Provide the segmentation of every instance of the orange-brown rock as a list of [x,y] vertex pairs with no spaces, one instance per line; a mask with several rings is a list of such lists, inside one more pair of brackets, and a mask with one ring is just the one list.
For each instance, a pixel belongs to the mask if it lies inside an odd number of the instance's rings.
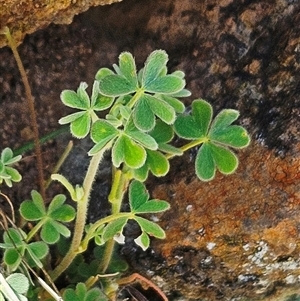
[[[42,136],[58,128],[57,120],[68,113],[59,100],[62,89],[76,89],[81,81],[87,81],[91,87],[95,74],[101,66],[109,67],[115,63],[120,52],[127,50],[132,51],[140,67],[151,50],[164,48],[170,56],[169,70],[181,69],[186,73],[188,87],[193,94],[193,98],[203,98],[211,102],[217,114],[222,108],[234,108],[240,110],[241,115],[238,122],[246,127],[253,139],[249,148],[238,152],[240,165],[235,175],[223,176],[218,174],[215,180],[209,183],[202,183],[195,178],[193,164],[194,152],[173,159],[170,172],[166,177],[153,180],[146,185],[152,196],[167,199],[173,208],[160,218],[159,223],[166,229],[167,239],[162,241],[153,240],[152,248],[145,253],[129,242],[122,249],[122,253],[130,262],[131,270],[152,279],[170,297],[170,301],[187,300],[254,300],[274,296],[283,286],[286,293],[291,295],[290,285],[299,286],[300,256],[300,188],[299,184],[300,152],[299,140],[300,126],[299,78],[300,56],[300,2],[289,0],[268,0],[250,1],[228,0],[146,0],[127,0],[118,4],[91,9],[78,17],[68,26],[54,24],[28,37],[19,49],[31,82],[37,106],[39,123]],[[1,73],[0,77],[1,119],[0,136],[4,145],[16,148],[23,145],[31,132],[21,131],[28,125],[26,112],[23,107],[24,94],[19,74],[9,49],[4,48],[0,50]],[[73,156],[62,172],[73,183],[81,183],[86,167],[85,141],[79,141]],[[101,201],[106,200],[107,184],[111,177],[98,176],[90,206],[90,218],[95,219],[106,212]],[[23,178],[12,198],[22,200],[29,195],[33,187],[32,178],[36,173],[29,153],[20,163],[26,172],[22,173]],[[44,146],[44,157],[49,174],[67,142],[67,136]],[[185,105],[190,105],[191,99],[185,99]],[[297,296],[289,300],[299,300],[299,290]],[[287,300],[282,296],[276,300]]]
[[[9,27],[15,38],[18,44],[21,42],[26,34],[35,32],[39,29],[44,28],[51,23],[62,24],[70,24],[72,21],[74,16],[84,11],[93,6],[110,4],[115,2],[119,2],[123,0],[58,0],[60,1],[52,0],[20,0],[0,0],[0,28],[5,26]],[[0,35],[0,48],[7,44],[5,37]]]
[[[295,153],[281,159],[257,143],[253,143],[248,149],[239,153],[241,163],[239,169],[234,175],[226,176],[218,175],[212,182],[206,183],[201,182],[194,176],[182,178],[178,177],[175,183],[159,185],[155,188],[155,197],[170,200],[171,208],[161,219],[161,224],[166,231],[167,237],[163,242],[155,241],[155,248],[161,250],[169,266],[173,266],[176,271],[183,263],[187,266],[201,256],[199,252],[205,253],[202,266],[200,261],[197,266],[199,276],[195,275],[195,280],[199,281],[198,289],[189,290],[190,281],[185,281],[185,272],[174,274],[173,288],[180,287],[180,291],[191,298],[206,297],[205,280],[201,285],[201,279],[199,271],[203,270],[209,282],[216,287],[209,300],[216,297],[217,287],[227,295],[225,282],[231,278],[232,282],[240,283],[252,277],[257,286],[252,292],[256,297],[267,291],[264,281],[270,285],[275,281],[290,284],[297,281],[300,276],[299,255],[299,222],[300,190],[299,186],[300,172],[299,143],[295,148]],[[184,173],[193,175],[193,166],[186,165]],[[220,264],[222,268],[218,275],[215,274],[215,267]],[[186,269],[187,273],[191,273],[191,269]]]

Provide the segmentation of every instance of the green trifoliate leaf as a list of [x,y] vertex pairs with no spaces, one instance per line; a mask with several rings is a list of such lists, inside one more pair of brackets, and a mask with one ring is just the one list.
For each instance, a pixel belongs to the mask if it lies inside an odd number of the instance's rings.
[[64,117],[59,120],[59,124],[66,124],[70,123],[70,128],[71,132],[75,137],[79,138],[83,138],[87,136],[90,130],[91,124],[94,121],[98,118],[95,111],[100,111],[109,108],[112,104],[115,98],[106,96],[100,94],[99,83],[98,81],[95,81],[93,85],[91,101],[86,91],[87,85],[86,83],[81,83],[77,91],[77,93],[70,90],[66,90],[61,93],[61,99],[64,104],[72,108],[82,110],[79,112],[77,112]]
[[17,182],[21,181],[22,178],[20,174],[17,170],[10,166],[11,165],[17,162],[21,159],[21,155],[13,157],[13,153],[10,148],[6,148],[1,152],[0,163],[0,184],[4,181],[8,187],[12,187],[12,182]]
[[137,88],[138,83],[136,71],[136,67],[134,59],[131,53],[127,52],[124,52],[120,54],[119,59],[119,66],[121,74],[134,86]]
[[9,176],[9,180],[13,182],[20,182],[22,178],[22,177],[19,172],[15,169],[11,167],[7,166],[6,165],[5,170],[6,174]]
[[8,230],[4,232],[3,237],[3,239],[4,243],[8,246],[14,247],[14,244],[18,245],[17,246],[22,244],[24,239],[26,239],[26,235],[24,231],[20,229],[10,228]]
[[212,156],[216,166],[222,174],[229,174],[233,173],[236,169],[238,165],[238,160],[235,154],[228,149],[219,145],[208,143],[209,146],[211,150]]
[[103,78],[100,82],[100,90],[101,94],[108,96],[112,96],[112,97],[129,94],[135,92],[136,88],[136,85],[129,81],[124,76],[118,75],[112,74],[114,75],[109,75]]
[[147,154],[147,158],[145,163],[141,168],[133,170],[134,178],[142,182],[146,180],[148,176],[148,171],[150,170],[155,177],[160,177],[164,176],[168,173],[170,166],[169,167],[169,162],[163,154],[158,151],[156,151],[146,150]]
[[14,158],[13,153],[13,151],[9,148],[8,147],[4,149],[3,150],[1,154],[1,162],[5,165],[10,165],[15,163],[19,161],[22,157],[21,155],[15,156]]
[[146,97],[142,96],[136,105],[135,109],[133,113],[133,118],[135,125],[139,130],[144,131],[149,131],[154,128],[155,124],[155,116],[150,107],[147,101]]
[[119,134],[119,131],[110,123],[104,120],[98,120],[93,124],[91,132],[91,138],[95,144],[95,146],[89,151],[88,155],[93,155],[97,153],[111,141],[116,138]]
[[144,147],[148,149],[155,150],[159,147],[158,146],[154,138],[149,135],[144,133],[137,130],[135,131],[126,132],[127,135]]
[[196,158],[195,167],[196,165],[196,173],[199,178],[204,181],[208,181],[214,178],[217,167],[221,173],[225,174],[229,174],[233,173],[236,169],[238,165],[238,160],[235,154],[228,149],[219,145],[211,143],[204,143],[201,147]]
[[132,170],[133,176],[133,178],[141,182],[147,181],[146,180],[148,177],[149,172],[149,168],[145,163],[143,166],[137,169]]
[[159,77],[154,80],[146,85],[144,87],[145,91],[152,93],[170,94],[171,95],[176,93],[180,91],[184,88],[185,84],[185,81],[175,76],[170,75],[166,75],[166,76]]
[[147,94],[144,94],[139,100],[133,112],[133,118],[135,125],[139,130],[144,131],[149,131],[153,129],[155,125],[155,115],[164,122],[168,124],[172,124],[175,120],[176,114],[175,109],[163,100]]
[[121,134],[121,135],[116,141],[112,149],[112,160],[115,167],[119,167],[121,163],[125,162],[126,163],[128,167],[135,169],[140,167],[145,163],[146,159],[146,152],[144,148],[140,145],[131,139],[131,138],[124,134]]
[[6,264],[10,266],[11,270],[16,270],[20,264],[24,255],[27,257],[28,263],[32,265],[32,266],[37,265],[40,267],[42,267],[40,260],[45,257],[49,250],[48,246],[43,242],[33,242],[28,244],[25,240],[27,235],[20,229],[9,228],[3,235],[4,245],[0,243],[0,247],[5,248],[4,256],[4,260]]
[[215,174],[216,170],[215,165],[209,145],[205,142],[200,148],[196,157],[195,164],[195,168],[197,177],[201,180],[204,181],[208,181],[212,180],[215,176]]
[[142,86],[145,87],[149,85],[152,82],[159,76],[160,76],[161,72],[166,66],[168,60],[168,56],[166,52],[162,50],[156,50],[151,53],[148,57],[145,63],[144,70],[143,68]]
[[172,140],[174,136],[174,132],[172,126],[169,125],[165,123],[158,119],[154,128],[149,134],[155,139],[158,144],[162,143],[166,143]]
[[136,217],[134,218],[141,228],[142,231],[147,233],[148,235],[153,236],[160,239],[164,239],[166,235],[165,234],[164,230],[157,224],[144,218],[138,216],[134,216]]
[[87,289],[85,284],[83,283],[78,283],[75,290],[71,288],[69,288],[64,291],[63,298],[64,301],[107,301],[109,300],[102,291],[98,288]]
[[35,261],[39,261],[41,259],[46,258],[44,257],[48,254],[49,250],[48,246],[43,242],[41,241],[37,241],[39,242],[33,242],[29,244],[28,245],[28,249],[31,254],[30,255],[34,257]]
[[59,120],[59,124],[63,125],[66,124],[74,122],[74,121],[82,116],[86,113],[85,111],[81,111],[79,112],[73,113],[64,117],[63,117]]
[[75,209],[71,206],[65,203],[66,197],[61,194],[55,196],[46,211],[41,195],[34,190],[32,193],[32,200],[26,201],[21,204],[20,211],[21,215],[26,219],[32,221],[39,221],[39,225],[41,226],[41,237],[47,244],[52,244],[58,241],[61,235],[68,237],[71,235],[70,230],[64,225],[60,222],[68,222],[72,221],[75,217]]
[[176,114],[174,108],[166,102],[161,99],[149,95],[145,95],[146,100],[150,108],[155,115],[164,122],[168,124],[173,124],[175,120]]
[[195,100],[192,105],[192,115],[182,115],[178,117],[174,125],[176,134],[182,138],[189,139],[197,139],[202,138],[207,136],[208,131],[212,118],[212,108],[210,104],[203,100]]
[[185,75],[185,73],[183,71],[177,70],[171,73],[173,74],[170,74],[179,78],[184,79]]
[[101,111],[107,109],[113,104],[114,100],[114,98],[112,97],[105,96],[101,94],[100,93],[99,85],[99,81],[95,81],[93,85],[92,95],[91,100],[91,107],[96,111]]
[[166,201],[158,200],[149,200],[149,196],[148,192],[145,187],[141,182],[137,181],[134,180],[130,185],[129,190],[129,200],[131,211],[132,212],[137,214],[148,213],[156,213],[166,211],[170,207],[168,203]]
[[12,248],[10,249],[5,250],[3,257],[3,259],[6,265],[10,266],[11,270],[14,271],[17,269],[20,264],[22,260],[22,256],[20,256],[24,254],[25,249],[23,249],[19,248],[19,250],[13,249]]
[[[64,90],[63,92],[62,90],[61,96],[60,96],[63,103],[67,106],[72,108],[84,110],[89,108],[89,99],[87,100],[84,96],[83,100],[75,91],[69,90]],[[84,83],[81,83],[81,87],[82,85]]]
[[87,83],[83,82],[81,82],[77,90],[77,94],[81,100],[85,105],[83,108],[86,109],[90,107],[90,100],[88,95],[86,91],[87,87],[88,87]]
[[124,226],[127,224],[128,218],[126,217],[121,217],[107,224],[103,231],[102,238],[105,242],[106,241],[115,237],[115,236],[117,237],[121,234],[122,234]]
[[239,116],[239,112],[235,110],[231,109],[224,109],[216,116],[212,124],[211,129],[212,132],[220,130],[225,128],[232,124],[235,120],[237,120]]
[[235,154],[226,147],[241,148],[247,146],[250,142],[250,138],[247,132],[243,127],[231,124],[239,117],[239,112],[235,110],[227,109],[221,111],[212,122],[212,106],[203,100],[195,100],[192,105],[192,111],[191,115],[179,116],[174,125],[175,131],[179,136],[188,139],[196,140],[195,145],[199,144],[203,144],[200,148],[197,155],[195,165],[196,173],[199,178],[204,181],[208,181],[214,178],[217,169],[224,174],[230,174],[234,172],[238,165],[238,160]]
[[250,138],[247,132],[243,127],[235,125],[232,125],[228,127],[223,129],[218,129],[218,131],[211,131],[209,135],[209,137],[211,140],[224,145],[236,148],[242,148],[248,146],[250,142]]
[[70,237],[71,233],[69,229],[64,225],[54,220],[50,220],[46,222],[45,223],[42,228],[41,232],[41,236],[43,240],[44,241],[48,244],[53,244],[57,242],[59,240],[60,236],[61,235],[65,237]]
[[159,99],[160,98],[162,99],[166,102],[171,106],[174,108],[177,113],[183,113],[185,111],[185,107],[183,103],[179,100],[177,98],[166,95],[160,95]]
[[20,210],[20,212],[23,218],[29,221],[35,221],[39,220],[45,216],[46,214],[46,210],[42,196],[37,191],[33,190],[31,193],[32,200],[27,200],[21,203]]
[[135,239],[134,240],[135,243],[143,249],[143,251],[146,251],[148,248],[150,244],[150,239],[148,235],[146,234],[148,233],[142,232],[142,234]]
[[62,222],[68,222],[72,221],[75,217],[75,209],[71,206],[67,204],[64,204],[66,200],[66,196],[61,194],[55,196],[49,205],[47,215],[51,217],[54,220]]
[[79,139],[83,138],[87,136],[89,132],[91,123],[91,117],[89,113],[87,112],[86,112],[83,114],[78,118],[72,122],[70,128],[72,135]]
[[202,136],[203,132],[198,128],[198,124],[193,116],[188,116],[180,115],[176,120],[174,124],[174,128],[177,135],[182,138],[187,139],[198,139]]
[[171,96],[176,98],[187,97],[191,96],[191,92],[190,91],[186,89],[183,89],[178,92],[174,94],[170,95]]
[[53,244],[57,242],[59,240],[60,236],[59,232],[57,231],[56,230],[51,221],[49,221],[44,224],[41,231],[41,237],[45,243],[46,242],[48,244]]
[[156,176],[156,177],[160,177],[164,176],[168,173],[170,166],[169,167],[169,162],[165,157],[164,155],[157,151],[155,151],[147,150],[147,156],[146,163],[145,163],[148,167],[152,174]]
[[111,69],[107,68],[101,68],[101,70],[100,68],[96,74],[95,79],[99,81],[103,79],[104,78],[109,75],[113,75],[114,73]]
[[131,210],[132,211],[134,211],[149,200],[149,194],[145,186],[141,182],[137,181],[132,181],[129,187],[129,202]]

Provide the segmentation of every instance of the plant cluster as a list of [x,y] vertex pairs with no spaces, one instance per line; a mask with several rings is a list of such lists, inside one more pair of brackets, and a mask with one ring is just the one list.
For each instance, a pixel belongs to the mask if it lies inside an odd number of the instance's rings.
[[[66,90],[61,93],[61,101],[76,112],[60,119],[59,124],[70,124],[70,131],[74,137],[81,139],[89,136],[95,145],[87,152],[91,158],[83,183],[73,186],[64,175],[53,173],[51,178],[62,183],[69,192],[69,196],[73,201],[73,206],[65,203],[66,195],[58,194],[48,203],[38,191],[32,191],[31,199],[24,201],[18,209],[23,222],[18,226],[13,223],[3,222],[4,233],[0,247],[3,251],[3,266],[6,274],[11,275],[7,278],[0,279],[0,285],[3,292],[2,300],[9,297],[3,286],[12,287],[18,300],[26,300],[25,294],[35,301],[42,292],[29,284],[21,289],[14,289],[15,282],[10,277],[27,277],[32,281],[32,273],[42,270],[46,279],[44,283],[40,277],[39,283],[52,296],[50,300],[82,301],[115,299],[119,280],[127,265],[114,255],[114,244],[125,244],[124,229],[129,220],[133,220],[140,226],[140,234],[133,241],[145,251],[149,246],[151,236],[162,240],[165,236],[165,232],[158,224],[148,218],[149,214],[161,213],[169,209],[170,205],[166,200],[151,199],[145,183],[150,173],[157,177],[165,176],[170,168],[170,160],[175,156],[179,156],[192,148],[196,148],[195,171],[198,178],[203,181],[209,181],[214,178],[217,170],[226,175],[234,172],[238,165],[238,159],[232,149],[239,149],[247,146],[251,140],[243,127],[233,124],[239,116],[239,111],[224,108],[214,119],[212,106],[203,99],[193,100],[189,113],[180,98],[192,95],[185,87],[185,75],[182,71],[168,72],[167,66],[168,56],[164,50],[156,50],[149,55],[142,69],[138,71],[132,54],[124,52],[119,55],[119,65],[113,65],[113,70],[103,67],[97,72],[90,96],[87,91],[88,85],[82,82],[76,91]],[[111,152],[112,184],[108,199],[111,205],[111,214],[90,224],[86,224],[87,211],[94,180],[103,158],[103,153]],[[7,148],[2,151],[0,163],[0,185],[3,181],[9,186],[21,180],[21,176],[11,165],[20,160],[20,156],[14,157],[11,149]],[[66,275],[70,283],[61,296],[53,283],[62,275]],[[86,263],[83,254],[90,246],[95,246],[96,262]],[[128,198],[129,211],[122,211],[122,203]],[[174,145],[175,138],[182,140],[182,146]],[[51,255],[56,257],[54,263],[50,261]],[[66,244],[66,238],[71,238],[70,242]],[[75,226],[70,228],[70,222]]]

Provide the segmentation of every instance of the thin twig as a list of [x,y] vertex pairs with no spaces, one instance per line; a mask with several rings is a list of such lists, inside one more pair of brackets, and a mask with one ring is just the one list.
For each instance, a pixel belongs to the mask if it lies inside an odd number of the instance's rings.
[[12,215],[12,220],[15,224],[15,213],[13,205],[11,201],[8,196],[7,196],[4,194],[0,192],[0,195],[6,200],[10,207]]
[[8,45],[9,45],[12,51],[19,69],[23,83],[25,88],[27,103],[29,109],[32,129],[33,129],[34,139],[35,150],[37,159],[37,166],[39,182],[40,190],[42,196],[45,201],[44,173],[43,170],[43,162],[41,152],[41,148],[39,138],[39,132],[38,128],[36,112],[34,104],[34,101],[26,72],[18,52],[17,47],[15,41],[10,33],[9,28],[5,27],[2,31],[5,35],[8,41]]

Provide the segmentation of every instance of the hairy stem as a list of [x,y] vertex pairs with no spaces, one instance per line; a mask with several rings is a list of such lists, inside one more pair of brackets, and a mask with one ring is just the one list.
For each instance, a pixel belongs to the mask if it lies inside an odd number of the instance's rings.
[[[183,151],[181,152],[184,152],[203,143],[208,141],[208,138],[206,137],[202,138],[199,139],[195,140],[194,140],[186,144],[179,148]],[[170,159],[176,156],[176,154],[168,154],[164,156],[168,159]]]
[[98,267],[97,272],[97,273],[102,274],[104,274],[106,271],[108,267],[112,257],[115,245],[115,241],[114,239],[110,239],[110,240],[106,242],[105,247],[104,254],[103,252],[103,257]]
[[39,138],[39,133],[37,121],[37,116],[35,108],[34,101],[26,72],[24,68],[23,64],[19,55],[15,41],[11,35],[9,29],[6,27],[3,32],[8,40],[8,44],[12,51],[18,66],[25,89],[27,102],[27,105],[29,109],[32,129],[33,129],[34,139],[35,150],[37,161],[37,166],[39,182],[40,190],[42,196],[45,201],[45,195],[44,177],[43,166],[43,162],[41,152],[41,148]]
[[28,243],[34,236],[44,224],[46,220],[42,220],[38,223],[31,229],[26,238],[26,242]]
[[[112,204],[112,216],[117,215],[120,213],[121,206],[125,191],[126,191],[130,180],[130,178],[126,172],[126,171],[117,170],[114,174],[113,179],[112,188],[108,198],[109,198],[109,200]],[[112,239],[108,241],[107,241],[105,245],[105,248],[103,258],[100,265],[99,266],[97,272],[101,274],[101,273],[105,273],[108,267],[112,257],[114,249],[115,243],[116,242]]]
[[144,93],[144,89],[141,88],[137,90],[135,94],[131,99],[127,105],[130,108],[132,108],[138,100]]
[[81,200],[78,201],[77,208],[77,212],[75,225],[71,244],[69,250],[58,266],[54,269],[50,275],[54,282],[64,271],[65,271],[72,262],[76,256],[80,251],[80,245],[82,240],[86,219],[88,209],[88,205],[93,183],[97,173],[99,165],[103,157],[104,152],[111,147],[111,142],[108,145],[94,156],[93,156],[91,160],[84,180],[83,185],[84,194]]
[[116,170],[113,177],[113,181],[111,191],[108,197],[109,200],[112,204],[112,214],[116,214],[120,212],[120,210],[124,194],[127,189],[130,179],[130,178],[126,172],[127,171]]
[[129,212],[121,212],[123,213],[113,214],[112,214],[101,219],[96,222],[89,228],[87,233],[80,246],[80,252],[84,252],[87,248],[90,239],[94,237],[95,232],[101,225],[106,224],[120,218],[124,217],[128,217],[128,219],[133,219],[135,215],[133,213]]

